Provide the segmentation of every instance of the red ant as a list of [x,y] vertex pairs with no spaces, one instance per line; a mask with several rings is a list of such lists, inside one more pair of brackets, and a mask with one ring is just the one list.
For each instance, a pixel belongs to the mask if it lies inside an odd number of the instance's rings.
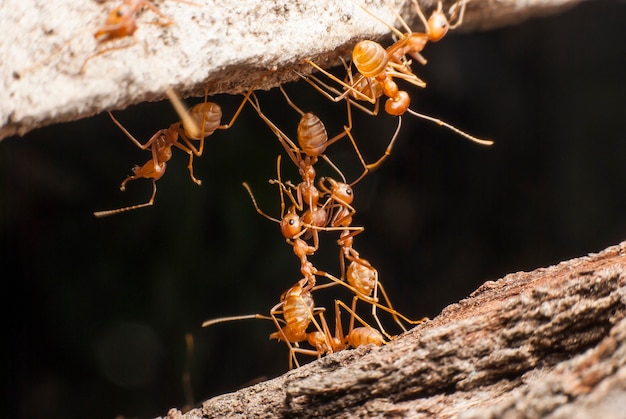
[[[319,354],[328,354],[337,352],[346,349],[350,346],[354,348],[370,344],[380,346],[386,343],[381,333],[370,326],[341,300],[335,300],[335,335],[332,336],[324,315],[323,310],[318,313],[320,320],[322,331],[314,331],[308,334],[307,342],[314,346]],[[350,317],[348,333],[344,335],[341,320],[341,315],[340,306],[350,313]],[[359,321],[363,326],[354,328],[354,319]]]
[[[166,27],[174,24],[173,20],[161,12],[157,6],[150,0],[122,0],[122,3],[113,9],[107,16],[103,24],[97,28],[93,34],[99,47],[112,41],[132,36],[138,28],[136,19],[138,14],[143,7],[147,7],[162,19],[151,23]],[[82,36],[87,32],[92,30],[83,30],[58,47],[44,60],[22,70],[21,73],[26,73],[34,70],[48,63],[61,52],[77,38]],[[134,40],[131,44],[126,44],[107,47],[98,50],[93,54],[85,59],[80,69],[79,74],[84,74],[88,63],[93,59],[107,52],[115,50],[128,48],[129,46],[133,45],[138,41]],[[173,0],[175,1],[197,6],[197,4],[188,0]]]
[[[203,154],[205,138],[209,136],[219,129],[223,130],[230,128],[239,115],[254,87],[248,91],[236,112],[229,123],[220,125],[222,114],[220,106],[212,102],[207,102],[208,94],[208,87],[205,94],[205,102],[193,106],[188,113],[178,98],[170,88],[166,92],[181,117],[181,121],[171,124],[169,128],[158,130],[144,145],[124,128],[122,124],[109,111],[109,114],[113,121],[136,146],[143,150],[151,150],[152,158],[142,166],[134,166],[133,174],[124,179],[119,189],[124,192],[126,183],[132,180],[143,178],[151,179],[153,184],[153,190],[151,198],[145,203],[117,209],[93,212],[96,217],[101,217],[128,211],[153,205],[156,194],[156,181],[162,177],[165,172],[166,166],[172,155],[172,147],[179,148],[189,155],[188,167],[191,179],[199,186],[202,182],[193,175],[193,157],[199,157]],[[199,141],[198,148],[192,141]]]
[[[317,116],[309,112],[305,113],[294,104],[281,86],[279,87],[289,105],[302,115],[297,132],[298,146],[271,121],[261,110],[256,96],[250,102],[259,115],[275,134],[283,146],[293,163],[297,166],[303,181],[296,186],[290,183],[286,184],[295,190],[296,196],[278,180],[280,187],[289,197],[298,211],[303,211],[306,203],[308,207],[302,217],[304,222],[319,227],[326,226],[327,218],[325,210],[318,205],[320,193],[315,186],[316,171],[314,166],[320,156],[335,170],[344,178],[341,172],[324,153],[329,145],[344,137],[346,133],[342,132],[329,140],[324,124]],[[311,234],[316,235],[316,231],[308,231],[303,238],[308,239]]]
[[123,0],[121,5],[115,8],[107,17],[103,25],[98,28],[94,35],[99,42],[103,42],[132,35],[137,30],[136,17],[141,8],[145,6],[151,9],[155,13],[166,20],[165,26],[173,25],[173,21],[162,13],[155,4],[148,0]]
[[[297,343],[307,340],[308,336],[306,330],[312,322],[318,331],[323,334],[322,329],[315,319],[315,314],[325,309],[315,307],[311,292],[312,288],[307,279],[303,278],[281,295],[280,302],[270,309],[270,317],[258,314],[226,317],[211,320],[203,322],[202,327],[207,327],[219,323],[230,321],[249,319],[263,319],[272,320],[277,328],[276,332],[270,334],[270,339],[276,339],[285,342],[289,348],[289,369],[293,369],[293,361],[298,368],[300,365],[296,357],[296,353],[317,356],[321,356],[320,352],[299,347]],[[277,317],[282,314],[283,320]],[[330,347],[330,342],[326,343]]]
[[[347,282],[335,277],[329,273],[320,271],[317,274],[325,277],[332,282],[318,285],[318,288],[328,287],[336,285],[341,285],[349,289],[354,294],[351,311],[356,312],[356,304],[359,299],[372,306],[371,314],[378,326],[380,331],[389,339],[393,339],[393,336],[386,332],[377,314],[377,307],[390,314],[403,331],[407,331],[400,319],[411,325],[419,324],[429,319],[425,318],[418,320],[412,320],[398,312],[394,309],[388,296],[384,288],[378,278],[378,272],[367,260],[358,258],[352,261],[348,267],[346,274]],[[379,290],[386,304],[379,303],[378,294]]]
[[[309,83],[334,102],[346,99],[349,93],[359,100],[366,100],[378,106],[378,98],[384,94],[388,99],[385,106],[388,113],[395,116],[402,115],[408,108],[411,99],[406,92],[398,90],[394,77],[401,78],[418,87],[425,87],[426,83],[417,77],[411,70],[405,56],[410,55],[422,64],[426,64],[426,60],[420,54],[428,41],[436,42],[443,38],[451,26],[442,9],[442,2],[438,1],[438,7],[427,21],[416,0],[412,0],[416,11],[423,23],[426,32],[422,33],[412,31],[400,16],[396,15],[406,30],[406,35],[380,19],[362,6],[354,2],[359,7],[368,14],[386,25],[400,39],[386,49],[376,42],[369,40],[360,41],[355,45],[352,56],[352,61],[359,71],[358,77],[354,80],[349,72],[349,84],[345,83],[326,71],[310,60],[303,60],[309,64],[343,86],[345,91],[337,97],[333,97],[309,79]],[[370,86],[368,92],[364,94],[366,85]],[[457,26],[462,22],[458,21],[453,27]],[[462,12],[466,9],[464,2]]]
[[[278,177],[277,181],[272,183],[278,183],[280,188],[281,210],[281,218],[280,220],[267,214],[260,209],[249,185],[245,181],[243,184],[249,195],[257,212],[264,217],[279,224],[281,228],[281,232],[287,243],[293,247],[293,251],[301,262],[301,271],[304,277],[309,280],[311,286],[315,286],[315,276],[319,272],[308,259],[308,256],[313,255],[319,246],[319,240],[318,231],[322,230],[326,231],[341,230],[345,228],[338,228],[312,225],[305,222],[301,216],[297,213],[295,205],[292,205],[285,215],[284,209],[285,207],[283,193],[287,188],[282,182],[280,178],[280,164],[281,156],[279,155],[277,159],[277,167]],[[312,233],[313,245],[309,245],[302,237],[308,232]]]
[[[369,303],[378,303],[378,289],[380,289],[387,306],[381,306],[377,304],[372,304],[372,315],[375,319],[380,329],[389,338],[376,314],[376,307],[379,306],[390,313],[403,330],[406,331],[403,324],[399,321],[398,316],[405,318],[395,311],[384,289],[378,279],[378,272],[368,261],[360,257],[359,253],[353,248],[354,237],[364,231],[364,227],[351,227],[352,218],[356,211],[351,205],[354,198],[353,192],[350,185],[336,181],[331,178],[322,178],[319,182],[320,189],[329,196],[325,204],[333,214],[329,222],[329,227],[344,228],[337,243],[340,247],[340,267],[341,277],[338,281],[355,293],[352,306],[353,311],[356,307],[356,300],[361,299]],[[337,279],[326,273],[321,273],[333,282]],[[350,262],[346,272],[345,259]],[[415,322],[407,319],[410,324],[417,324],[422,321]],[[330,188],[326,186],[325,182],[329,182]],[[347,279],[348,284],[342,282]]]
[[[323,226],[325,217],[321,209],[317,205],[319,194],[314,184],[316,173],[314,166],[320,156],[339,174],[345,183],[345,178],[343,174],[336,166],[324,153],[327,147],[347,135],[351,142],[364,169],[363,173],[351,184],[354,185],[359,181],[371,170],[380,165],[390,152],[386,152],[379,160],[372,164],[365,163],[357,144],[351,133],[352,121],[350,107],[348,103],[348,125],[344,127],[344,131],[329,139],[325,127],[319,118],[311,112],[305,113],[293,103],[283,88],[278,86],[290,106],[302,115],[297,131],[298,146],[285,134],[262,112],[257,98],[253,95],[254,100],[249,101],[263,120],[279,139],[290,158],[298,168],[303,181],[296,186],[286,183],[295,189],[297,198],[295,200],[290,191],[286,191],[298,209],[303,211],[303,203],[307,204],[309,208],[303,217],[308,221],[317,226]],[[397,128],[389,144],[392,145],[399,133],[402,121],[399,119]]]
[[[122,3],[111,11],[102,25],[95,31],[94,36],[100,45],[110,41],[132,36],[138,30],[136,19],[138,13],[143,7],[147,7],[164,20],[163,22],[157,20],[156,24],[167,27],[173,25],[174,21],[162,13],[156,5],[151,0],[122,0]],[[81,68],[80,73],[83,74],[89,61],[98,56],[110,51],[120,49],[126,48],[130,45],[123,45],[105,48],[98,51],[86,59]],[[184,0],[176,0],[191,4],[195,4]]]
[[[324,316],[325,309],[321,307],[315,307],[312,292],[318,287],[312,287],[305,277],[281,295],[280,302],[270,309],[270,316],[258,314],[224,317],[206,321],[201,326],[206,327],[219,323],[249,319],[261,319],[272,320],[278,330],[270,334],[270,338],[285,342],[289,348],[289,369],[293,368],[294,362],[296,367],[300,367],[296,354],[315,356],[319,358],[323,355],[343,350],[350,346],[354,347],[372,344],[379,346],[385,343],[381,334],[366,323],[341,301],[335,301],[336,324],[335,329],[335,336],[332,337]],[[344,336],[342,329],[340,315],[340,305],[350,312],[351,316],[348,333]],[[308,349],[299,347],[299,343],[306,341],[316,349]],[[312,322],[316,329],[310,333],[306,331]],[[355,318],[364,326],[354,328]],[[319,323],[315,318],[316,314],[320,319]]]
[[[398,16],[407,30],[406,35],[387,24],[401,39],[386,49],[376,42],[367,40],[359,42],[354,48],[352,61],[360,72],[354,81],[349,66],[343,64],[348,71],[348,82],[342,81],[310,60],[303,60],[343,87],[343,94],[327,85],[314,76],[304,77],[306,81],[326,97],[335,102],[344,100],[373,115],[377,115],[380,98],[386,95],[385,109],[388,114],[399,117],[407,112],[412,115],[435,123],[445,127],[470,140],[482,145],[492,145],[493,141],[476,138],[439,119],[409,109],[410,99],[408,92],[399,89],[393,78],[401,78],[419,87],[425,87],[425,83],[415,76],[404,57],[408,54],[422,63],[427,63],[420,54],[428,41],[435,42],[441,39],[447,33],[448,29],[457,27],[461,23],[467,1],[462,3],[460,16],[455,25],[451,25],[442,10],[441,0],[438,3],[438,7],[427,21],[423,15],[416,0],[412,0],[416,10],[425,25],[426,33],[416,33],[411,31],[403,20]],[[384,154],[377,162],[365,166],[366,170],[376,168],[390,153],[396,138],[394,135]],[[370,111],[353,101],[351,97],[357,100],[365,100],[375,105],[374,110]],[[375,17],[371,12],[359,5],[367,13]]]
[[277,137],[292,161],[298,168],[303,181],[296,188],[298,198],[296,204],[299,210],[303,210],[303,202],[311,208],[316,207],[319,194],[314,185],[316,173],[313,166],[320,156],[335,170],[343,177],[341,172],[324,153],[327,147],[347,135],[344,131],[330,139],[323,123],[316,115],[310,112],[305,113],[292,102],[282,87],[279,86],[289,105],[295,109],[301,116],[297,131],[298,146],[285,134],[262,112],[257,98],[253,94],[254,100],[249,101],[263,120]]

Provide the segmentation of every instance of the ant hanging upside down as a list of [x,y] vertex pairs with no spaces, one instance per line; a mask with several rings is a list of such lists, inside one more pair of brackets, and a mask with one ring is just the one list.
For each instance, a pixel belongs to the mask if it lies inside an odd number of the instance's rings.
[[153,190],[151,198],[145,203],[121,208],[94,212],[95,217],[103,217],[153,205],[156,194],[156,182],[164,175],[167,162],[172,158],[172,146],[189,154],[189,161],[188,165],[190,176],[194,183],[200,185],[201,181],[194,176],[193,169],[193,157],[200,157],[203,153],[205,139],[217,130],[224,130],[231,127],[239,115],[248,98],[253,91],[254,87],[248,91],[231,120],[226,124],[221,124],[222,112],[220,106],[215,103],[207,101],[208,87],[204,102],[196,105],[188,112],[173,91],[169,88],[166,92],[181,118],[178,122],[171,124],[169,128],[157,131],[147,142],[143,144],[127,131],[119,121],[109,111],[109,114],[113,121],[136,146],[143,150],[150,150],[153,157],[142,166],[134,166],[133,174],[124,179],[119,189],[123,192],[128,181],[144,178],[152,180]]

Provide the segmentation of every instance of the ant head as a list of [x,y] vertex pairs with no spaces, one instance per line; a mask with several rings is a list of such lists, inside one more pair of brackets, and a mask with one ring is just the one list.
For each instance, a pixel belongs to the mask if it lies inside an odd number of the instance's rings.
[[330,178],[327,178],[331,185],[332,194],[334,198],[342,203],[349,205],[353,202],[354,195],[351,187],[348,183],[338,182]]
[[443,38],[446,34],[450,26],[449,22],[445,14],[442,9],[442,4],[439,0],[437,9],[434,11],[428,20],[428,28],[429,40],[432,42],[436,42]]
[[302,222],[299,215],[297,214],[295,206],[292,206],[282,219],[280,223],[281,232],[285,238],[290,239],[294,238],[300,234],[303,227]]

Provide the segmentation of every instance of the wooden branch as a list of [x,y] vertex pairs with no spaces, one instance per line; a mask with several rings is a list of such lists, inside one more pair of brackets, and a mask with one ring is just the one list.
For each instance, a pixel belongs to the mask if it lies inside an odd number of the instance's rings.
[[527,417],[596,417],[611,418],[622,417],[626,399],[626,241],[601,252],[530,272],[512,273],[495,282],[486,282],[466,299],[448,307],[436,318],[400,336],[384,347],[363,347],[334,354],[287,373],[273,380],[211,399],[184,415],[172,408],[167,418],[276,417],[323,417],[327,418],[382,417],[442,418]]
[[[16,134],[22,135],[35,128],[55,123],[80,119],[108,110],[121,109],[132,104],[163,99],[165,89],[170,85],[184,97],[203,94],[208,83],[210,93],[242,93],[258,82],[258,88],[265,89],[297,79],[294,69],[310,73],[310,68],[300,65],[302,58],[312,58],[325,67],[339,64],[339,57],[348,57],[355,42],[365,38],[377,38],[389,33],[388,29],[350,2],[290,0],[273,1],[227,2],[212,0],[195,0],[193,4],[164,0],[158,5],[163,14],[175,22],[170,26],[158,25],[159,16],[147,9],[138,15],[139,28],[132,38],[113,42],[111,46],[129,46],[105,53],[90,60],[81,75],[81,67],[98,49],[93,33],[120,0],[105,2],[62,0],[3,0],[0,4],[0,21],[6,23],[0,42],[1,71],[0,108],[0,139]],[[484,29],[518,22],[531,16],[555,12],[580,0],[484,0],[469,2],[465,30],[476,28]],[[382,0],[367,3],[368,9],[385,21],[394,22],[394,16]],[[413,26],[415,17],[408,0],[388,1],[399,9],[405,3],[406,16]],[[422,0],[425,12],[432,10],[435,0]],[[279,70],[270,74],[265,73],[274,66]],[[446,9],[454,2],[446,0]]]

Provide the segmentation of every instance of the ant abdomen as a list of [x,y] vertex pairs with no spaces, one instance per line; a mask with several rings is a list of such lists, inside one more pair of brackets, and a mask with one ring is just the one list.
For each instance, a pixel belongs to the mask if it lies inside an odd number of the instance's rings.
[[381,333],[377,330],[371,327],[358,327],[353,329],[351,333],[349,333],[347,337],[347,341],[349,345],[355,348],[359,346],[363,346],[369,344],[380,346],[384,343],[384,339]]
[[[204,137],[210,136],[220,127],[222,116],[222,111],[220,106],[213,102],[198,103],[190,109],[190,116],[195,123],[200,129],[204,133]],[[200,139],[199,136],[194,136],[189,132],[188,127],[184,126],[185,134],[192,139]],[[204,128],[202,128],[203,122],[204,124]]]
[[357,290],[365,296],[370,296],[378,280],[377,276],[377,271],[365,260],[361,259],[360,261],[355,261],[351,262],[348,268],[347,275],[348,282]]
[[298,142],[300,147],[305,154],[309,156],[318,156],[324,153],[326,149],[328,138],[327,132],[324,125],[320,119],[312,113],[308,112],[302,115],[297,131]]
[[381,45],[376,42],[368,40],[364,40],[357,43],[353,50],[353,62],[361,74],[366,77],[375,77],[385,71],[389,60],[389,55],[385,49]]

